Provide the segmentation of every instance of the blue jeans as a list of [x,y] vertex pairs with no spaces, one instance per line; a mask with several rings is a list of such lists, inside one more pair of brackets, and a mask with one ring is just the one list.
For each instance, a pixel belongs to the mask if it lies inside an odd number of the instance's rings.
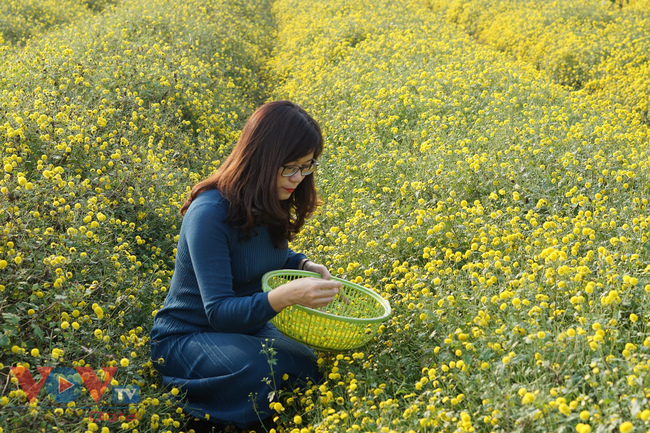
[[[181,391],[178,402],[183,409],[197,418],[205,419],[209,413],[209,420],[217,423],[232,424],[244,429],[255,422],[272,416],[275,412],[269,408],[269,393],[275,389],[303,384],[309,381],[316,383],[321,380],[314,352],[306,346],[282,335],[270,322],[253,335],[231,333],[205,332],[170,336],[151,342],[151,356],[155,367],[163,376],[163,382],[167,388],[177,387]],[[270,364],[267,354],[262,351],[264,343],[273,349],[275,362]],[[289,376],[285,382],[282,378],[285,374]],[[158,363],[159,358],[165,359],[162,364]]]

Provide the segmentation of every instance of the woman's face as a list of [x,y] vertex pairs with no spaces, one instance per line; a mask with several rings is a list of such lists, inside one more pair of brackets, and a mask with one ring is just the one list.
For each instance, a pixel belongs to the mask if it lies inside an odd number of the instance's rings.
[[[290,177],[285,177],[281,175],[284,167],[280,167],[277,176],[277,184],[278,196],[280,200],[287,200],[303,179],[304,177],[299,170]],[[305,166],[310,164],[313,160],[314,153],[310,151],[310,153],[296,160],[285,163],[284,166]]]

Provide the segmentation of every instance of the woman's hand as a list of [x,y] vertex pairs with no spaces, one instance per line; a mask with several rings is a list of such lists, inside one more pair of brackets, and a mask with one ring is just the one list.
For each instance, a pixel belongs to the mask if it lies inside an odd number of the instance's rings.
[[308,260],[303,264],[303,270],[309,271],[321,274],[323,280],[329,280],[331,276],[330,272],[328,270],[325,266],[311,262],[312,261]]
[[[269,302],[272,308],[278,312],[287,307],[295,304],[315,309],[323,307],[330,303],[339,292],[341,287],[341,283],[336,281],[311,277],[299,278],[278,287],[270,291],[268,297]],[[329,272],[325,270],[329,277]]]
[[[331,275],[326,267],[322,265],[314,263],[308,260],[303,264],[303,269],[321,274],[322,278],[325,280],[330,280]],[[349,305],[350,303],[349,299],[343,294],[340,294],[340,301],[344,303]]]

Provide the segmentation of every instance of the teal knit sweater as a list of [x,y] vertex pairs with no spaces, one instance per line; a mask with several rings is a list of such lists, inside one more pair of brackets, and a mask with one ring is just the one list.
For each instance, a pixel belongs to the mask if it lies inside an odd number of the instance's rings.
[[279,269],[297,269],[304,255],[295,253],[288,248],[280,250],[274,246],[267,227],[255,227],[257,235],[247,242],[240,242],[240,232],[225,222],[230,203],[216,190],[209,190],[199,195],[192,203],[185,214],[180,232],[176,255],[175,269],[163,308],[156,314],[151,335],[152,340],[160,340],[170,335],[204,332],[242,333],[251,334],[256,332],[277,314],[269,304],[268,295],[261,290],[261,278],[268,271]]

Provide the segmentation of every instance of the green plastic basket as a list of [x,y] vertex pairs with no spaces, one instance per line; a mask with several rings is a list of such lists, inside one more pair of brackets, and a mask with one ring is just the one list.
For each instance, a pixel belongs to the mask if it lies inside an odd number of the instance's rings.
[[[341,351],[356,348],[368,342],[377,331],[382,322],[386,320],[391,314],[390,303],[373,291],[359,285],[334,277],[330,279],[343,283],[340,292],[331,303],[324,307],[316,309],[295,305],[286,308],[276,315],[271,321],[281,333],[291,338],[315,349],[329,351]],[[278,270],[266,273],[262,279],[263,291],[269,291],[295,279],[306,277],[314,277],[321,278],[320,274],[306,271],[290,270]]]

